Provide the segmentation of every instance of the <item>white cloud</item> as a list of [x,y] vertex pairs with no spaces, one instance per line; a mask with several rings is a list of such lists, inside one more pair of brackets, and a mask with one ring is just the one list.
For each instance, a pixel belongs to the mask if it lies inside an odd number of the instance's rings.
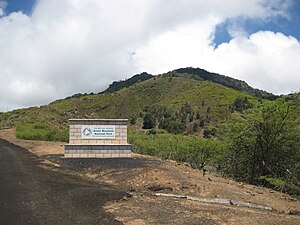
[[0,0],[0,17],[1,17],[5,15],[5,11],[4,11],[7,6],[7,2],[5,1]]
[[[287,92],[295,89],[296,82],[295,71],[299,69],[292,59],[299,58],[299,42],[291,37],[287,37],[283,35],[265,32],[254,34],[249,37],[242,35],[237,35],[228,43],[215,48],[211,45],[216,25],[221,23],[231,18],[247,18],[259,20],[267,20],[279,16],[289,17],[287,11],[291,0],[255,0],[251,1],[229,0],[225,2],[220,0],[205,1],[193,0],[155,0],[151,1],[141,0],[113,0],[109,1],[99,0],[38,0],[31,17],[20,12],[0,17],[0,111],[13,108],[41,104],[79,92],[99,92],[114,80],[122,79],[138,72],[163,72],[184,66],[197,66],[217,72],[243,78],[254,86],[277,92]],[[283,80],[283,75],[286,71],[290,72]],[[281,83],[282,87],[277,87],[277,83]],[[274,48],[279,53],[273,54]],[[274,62],[278,68],[273,67]],[[255,74],[261,74],[260,78]]]
[[[227,75],[235,78],[244,80],[254,87],[269,91],[276,94],[289,93],[292,91],[299,91],[300,85],[300,78],[299,74],[300,68],[300,44],[298,40],[292,37],[288,37],[281,33],[276,33],[268,31],[263,31],[253,34],[249,37],[242,35],[235,37],[228,43],[224,43],[220,45],[215,49],[209,43],[209,36],[202,32],[209,28],[203,29],[204,26],[200,25],[203,30],[193,31],[197,26],[193,24],[189,29],[185,25],[184,29],[179,29],[175,31],[166,33],[153,40],[147,45],[139,49],[135,57],[136,61],[143,70],[155,73],[161,73],[181,67],[193,66],[207,69],[209,71]],[[193,32],[193,36],[189,36],[190,32]]]
[[210,68],[215,70],[247,81],[251,85],[277,94],[286,93],[293,91],[299,91],[300,85],[300,75],[299,77],[300,66],[299,62],[300,58],[300,44],[298,40],[292,37],[288,37],[281,33],[276,33],[268,31],[262,31],[251,35],[250,37],[239,37],[221,45],[214,51],[214,60],[217,66],[213,65],[212,58]]

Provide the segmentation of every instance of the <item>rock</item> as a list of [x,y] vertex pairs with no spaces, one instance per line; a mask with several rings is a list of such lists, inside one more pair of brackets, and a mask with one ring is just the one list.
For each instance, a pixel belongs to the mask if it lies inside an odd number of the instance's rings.
[[184,161],[184,165],[190,167],[192,166],[188,163],[186,162],[185,162]]
[[155,192],[159,191],[166,190],[172,191],[174,189],[172,188],[167,186],[163,186],[154,184],[154,185],[148,187],[148,190]]
[[181,188],[184,189],[188,189],[190,187],[187,185],[182,185]]
[[288,210],[284,212],[287,214],[294,215],[300,215],[300,211],[296,210]]

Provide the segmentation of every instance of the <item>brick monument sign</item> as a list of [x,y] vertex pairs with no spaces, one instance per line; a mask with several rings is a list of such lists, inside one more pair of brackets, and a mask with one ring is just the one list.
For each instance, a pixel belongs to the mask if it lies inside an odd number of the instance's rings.
[[131,157],[131,145],[127,143],[127,119],[69,119],[69,144],[66,144],[65,147],[64,158],[101,158],[124,157]]

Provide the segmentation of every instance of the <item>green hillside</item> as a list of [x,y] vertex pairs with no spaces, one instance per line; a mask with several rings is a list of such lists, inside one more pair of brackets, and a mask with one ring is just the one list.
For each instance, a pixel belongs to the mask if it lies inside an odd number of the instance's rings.
[[201,116],[206,117],[208,113],[211,123],[214,124],[227,120],[231,115],[229,107],[238,97],[243,96],[247,97],[253,104],[257,103],[257,99],[251,96],[221,85],[206,81],[196,80],[191,77],[172,74],[172,78],[167,74],[157,76],[129,87],[120,90],[113,93],[96,94],[70,98],[63,100],[58,100],[46,106],[28,108],[0,114],[1,123],[1,127],[7,127],[12,126],[21,121],[26,122],[40,122],[49,124],[58,127],[65,126],[69,118],[129,118],[133,116],[141,114],[145,108],[153,105],[166,107],[169,110],[174,111],[178,110],[186,103],[190,105],[193,110],[199,112]]
[[253,88],[250,86],[244,81],[236,79],[223,75],[222,75],[215,73],[211,73],[205,70],[198,68],[186,67],[188,68],[182,68],[175,70],[174,71],[174,72],[182,74],[186,74],[193,75],[196,79],[200,79],[208,81],[211,81],[231,88],[251,95],[260,98],[272,100],[274,100],[279,97],[271,93],[261,90]]
[[153,77],[154,76],[145,72],[143,72],[143,73],[135,75],[128,79],[121,81],[114,81],[111,85],[110,83],[109,87],[104,91],[100,93],[110,93],[115,92],[124,88],[127,87],[134,85],[135,83],[144,81],[149,79]]
[[17,138],[56,141],[68,141],[68,118],[129,118],[129,141],[132,145],[135,152],[157,156],[161,158],[190,163],[194,167],[200,169],[208,168],[225,176],[230,176],[237,180],[263,185],[295,194],[300,194],[300,115],[300,102],[299,93],[282,96],[272,101],[256,97],[257,96],[273,99],[268,93],[252,88],[245,83],[228,77],[217,76],[202,78],[208,73],[200,74],[201,70],[188,68],[178,72],[174,71],[149,78],[147,73],[143,82],[138,76],[128,82],[116,82],[106,93],[94,94],[77,94],[62,100],[55,101],[45,106],[22,109],[0,114],[0,127],[4,128],[16,126]]
[[[209,72],[203,69],[190,67],[186,67],[188,68],[183,68],[177,69],[168,73],[169,76],[180,74],[183,76],[193,77],[195,79],[206,81],[211,81],[244,93],[246,93],[255,97],[272,100],[278,99],[276,98],[280,97],[271,93],[258,89],[254,88],[250,86],[244,81],[232,78],[227,76]],[[115,81],[111,84],[109,86],[106,90],[100,93],[111,93],[133,85],[138,82],[144,81],[149,79],[154,76],[145,72],[140,74],[135,75],[131,78],[120,81]],[[82,94],[77,94],[73,96],[82,96]]]

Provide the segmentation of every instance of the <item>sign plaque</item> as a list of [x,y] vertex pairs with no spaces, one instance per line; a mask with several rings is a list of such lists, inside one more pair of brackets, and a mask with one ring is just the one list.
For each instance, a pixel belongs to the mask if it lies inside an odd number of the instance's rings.
[[82,125],[81,130],[81,138],[84,139],[115,139],[115,126],[111,125],[107,126],[101,125],[102,126],[96,125]]

